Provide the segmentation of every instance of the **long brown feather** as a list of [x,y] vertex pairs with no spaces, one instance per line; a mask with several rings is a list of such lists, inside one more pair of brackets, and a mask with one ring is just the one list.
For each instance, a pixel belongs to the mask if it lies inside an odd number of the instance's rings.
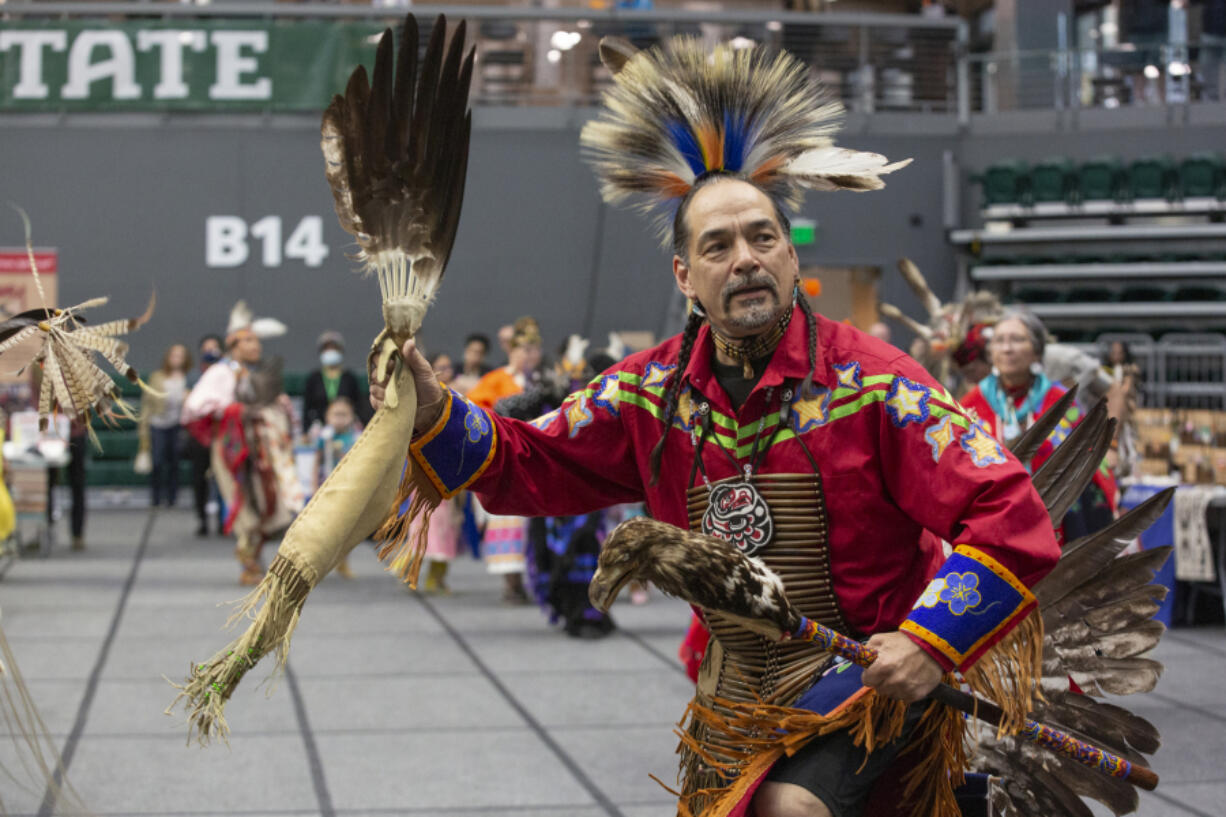
[[1057,604],[1088,580],[1092,580],[1111,565],[1119,554],[1162,515],[1174,495],[1174,488],[1169,488],[1151,497],[1122,515],[1100,531],[1081,538],[1066,546],[1056,567],[1034,587],[1034,592],[1042,609]]
[[[357,257],[367,271],[378,273],[385,304],[410,299],[419,304],[428,303],[436,291],[454,242],[462,203],[471,127],[467,99],[472,74],[474,50],[465,51],[466,25],[456,25],[448,44],[446,21],[441,15],[431,28],[425,56],[419,61],[417,52],[418,22],[409,14],[402,25],[400,54],[396,54],[390,28],[380,40],[370,81],[360,65],[352,74],[344,95],[335,97],[323,115],[321,141],[327,178],[341,226],[354,235],[361,250]],[[390,331],[401,332],[401,327],[388,324]]]
[[1107,416],[1106,401],[1101,399],[1033,476],[1033,482],[1048,511],[1054,526],[1059,525],[1068,509],[1079,497],[1099,467],[1114,434],[1115,421]]

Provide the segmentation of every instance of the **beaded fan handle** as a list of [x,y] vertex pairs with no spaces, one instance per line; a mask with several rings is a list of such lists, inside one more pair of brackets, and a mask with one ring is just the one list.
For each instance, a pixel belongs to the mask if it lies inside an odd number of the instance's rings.
[[[1140,788],[1151,791],[1157,787],[1158,775],[1149,768],[1135,764],[1055,728],[1027,719],[1016,736],[1034,744],[1059,753],[1105,775],[1127,780]],[[805,617],[801,617],[801,622],[790,638],[815,643],[825,650],[841,656],[861,666],[868,667],[877,659],[877,651]],[[1003,721],[1003,713],[995,704],[945,684],[939,684],[929,695],[932,699],[996,725]]]

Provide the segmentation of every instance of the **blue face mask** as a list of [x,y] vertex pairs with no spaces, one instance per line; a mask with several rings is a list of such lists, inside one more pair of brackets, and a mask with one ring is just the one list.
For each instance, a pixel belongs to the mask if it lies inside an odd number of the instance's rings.
[[322,366],[328,367],[341,365],[343,358],[343,353],[338,350],[332,349],[327,349],[320,354],[320,362]]
[[221,357],[218,352],[210,351],[206,351],[201,354],[201,360],[205,363],[210,365],[219,361]]

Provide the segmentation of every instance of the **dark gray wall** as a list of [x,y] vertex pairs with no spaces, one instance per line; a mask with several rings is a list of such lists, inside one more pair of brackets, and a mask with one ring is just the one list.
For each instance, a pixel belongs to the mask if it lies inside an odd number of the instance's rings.
[[[100,320],[139,312],[151,288],[158,292],[158,314],[134,341],[133,362],[147,368],[167,344],[222,330],[231,304],[242,296],[260,313],[278,317],[290,326],[290,335],[267,344],[293,368],[309,368],[314,358],[314,338],[325,328],[338,328],[350,341],[350,361],[356,363],[381,323],[376,283],[358,279],[344,255],[354,247],[337,225],[322,172],[316,123],[312,118],[170,117],[8,117],[0,118],[1,197],[21,204],[32,217],[35,244],[60,247],[62,303],[108,293],[113,302],[96,314]],[[609,329],[663,330],[673,287],[668,256],[637,215],[602,207],[590,172],[578,157],[578,130],[589,112],[552,109],[486,109],[477,110],[464,214],[447,277],[423,334],[428,347],[456,350],[467,331],[492,331],[522,314],[535,314],[551,347],[571,331],[586,331],[601,340]],[[963,131],[947,116],[881,114],[850,119],[840,143],[916,161],[890,178],[884,192],[811,195],[802,214],[820,222],[818,245],[801,249],[801,262],[882,267],[881,296],[916,315],[919,306],[893,270],[900,255],[914,259],[944,299],[954,293],[954,256],[943,231],[942,153],[952,151],[962,169],[962,226],[974,225],[975,195],[965,176],[1004,155],[1022,158],[1114,152],[1125,156],[1219,148],[1222,131],[1220,113],[1192,108],[1054,114],[1045,112],[977,119]],[[292,260],[273,270],[260,265],[257,245],[246,265],[229,270],[205,267],[205,218],[216,214],[237,215],[251,223],[271,213],[282,217],[286,234],[306,215],[322,216],[330,257],[317,269]],[[0,212],[0,245],[20,245],[20,221]]]
[[[158,314],[135,343],[134,361],[148,366],[168,343],[223,329],[231,304],[245,297],[258,314],[275,316],[290,325],[291,335],[266,344],[295,368],[310,365],[316,335],[327,327],[344,332],[355,360],[381,324],[377,284],[352,274],[352,241],[338,228],[322,173],[317,127],[310,122],[247,123],[113,120],[5,127],[0,139],[6,160],[3,197],[19,203],[31,214],[35,244],[59,247],[63,303],[107,292],[113,301],[98,317],[135,313],[153,287],[158,293]],[[428,319],[425,339],[429,346],[456,349],[467,331],[491,331],[522,314],[536,314],[549,341],[576,330],[586,314],[599,201],[589,172],[579,163],[573,130],[482,129],[474,134],[465,209],[456,248],[438,302]],[[609,214],[591,327],[602,332],[614,327],[659,329],[669,289],[663,255],[627,215]],[[289,259],[278,268],[263,267],[256,243],[247,264],[227,270],[205,266],[205,222],[208,215],[239,215],[251,223],[271,213],[283,217],[285,238],[304,215],[322,215],[329,258],[317,269]],[[21,224],[15,214],[0,217],[0,245],[20,245]]]

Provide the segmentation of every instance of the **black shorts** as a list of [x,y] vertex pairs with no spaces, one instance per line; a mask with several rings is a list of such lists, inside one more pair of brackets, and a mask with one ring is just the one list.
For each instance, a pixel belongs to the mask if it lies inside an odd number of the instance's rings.
[[906,745],[916,725],[931,701],[923,699],[908,707],[901,736],[866,755],[864,747],[855,745],[849,731],[843,730],[815,738],[791,757],[784,757],[773,766],[767,776],[767,781],[795,784],[809,791],[824,803],[834,817],[859,817],[877,779]]

